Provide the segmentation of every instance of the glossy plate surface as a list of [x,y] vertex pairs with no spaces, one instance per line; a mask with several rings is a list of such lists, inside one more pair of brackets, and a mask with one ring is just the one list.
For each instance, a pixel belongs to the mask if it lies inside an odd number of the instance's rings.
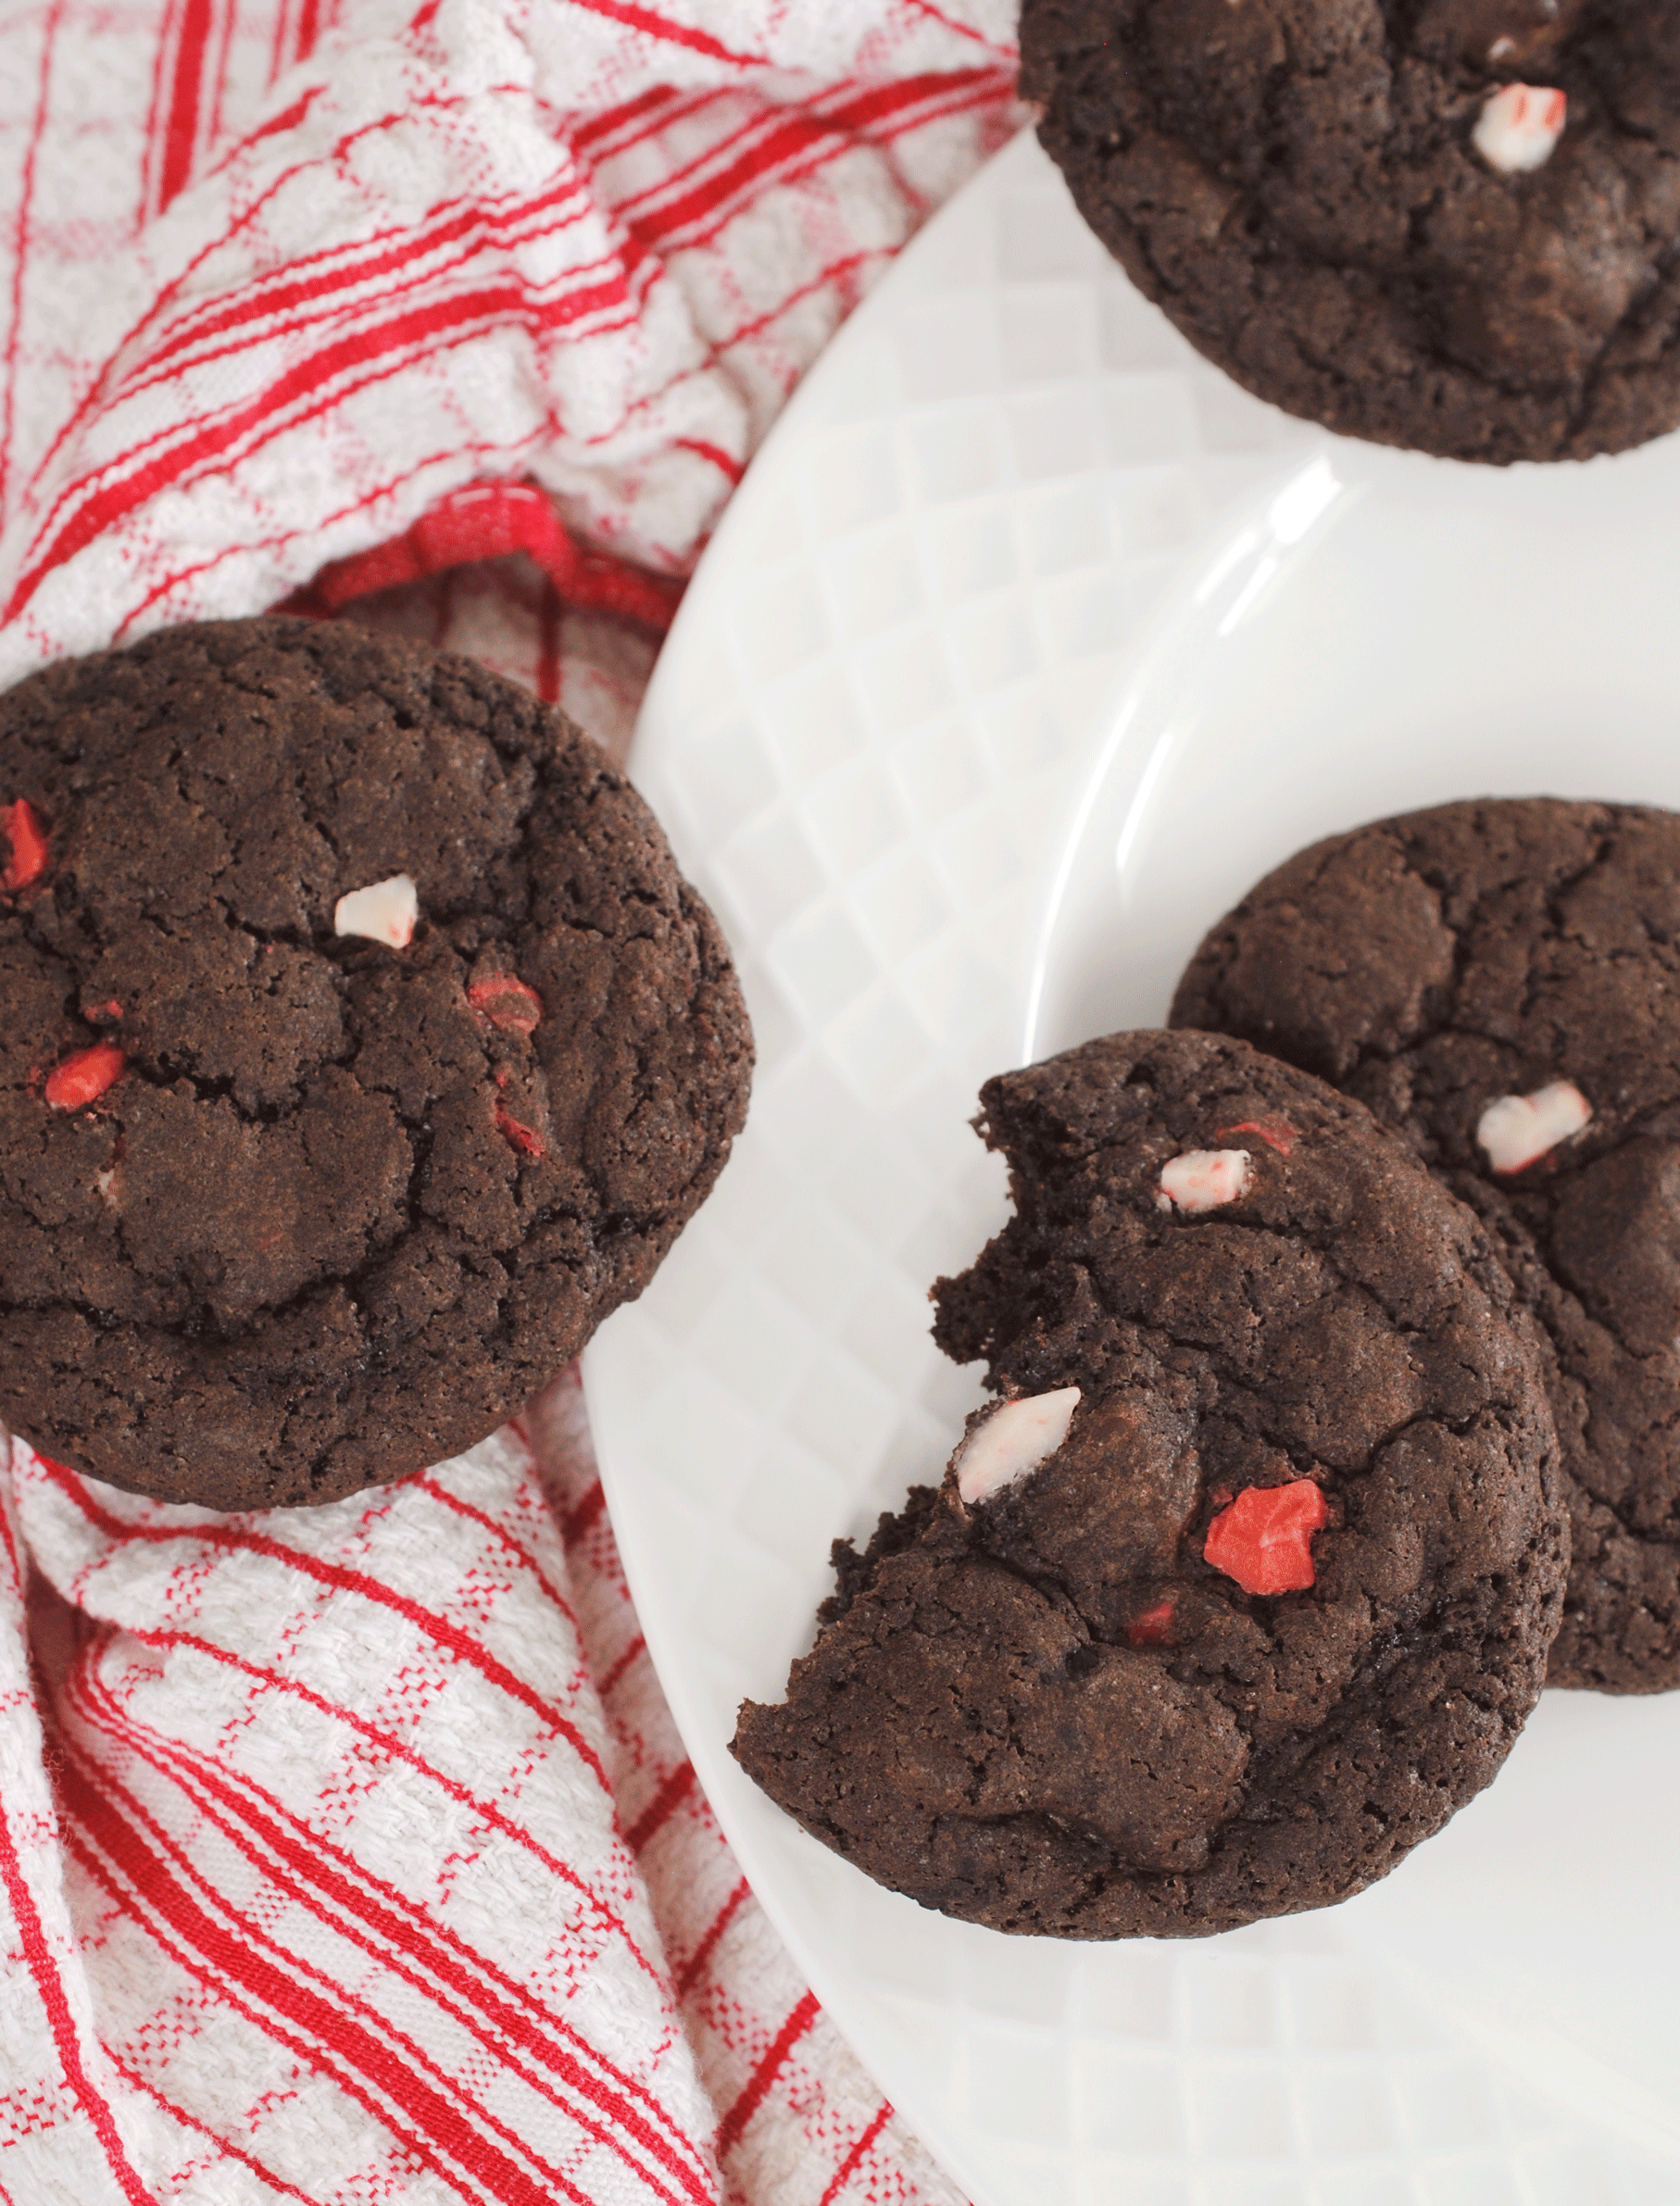
[[1378,1888],[1338,1909],[1199,1942],[1088,1948],[993,1937],[880,1891],[795,1829],[741,1777],[725,1752],[741,1697],[776,1698],[827,1585],[826,1548],[939,1470],[979,1386],[928,1340],[927,1284],[967,1261],[1005,1214],[1001,1172],[966,1127],[986,1073],[1111,1026],[1156,1021],[1198,934],[1259,873],[1307,839],[1387,809],[1486,790],[1680,797],[1680,452],[1670,443],[1594,468],[1490,474],[1336,443],[1255,404],[1196,357],[1105,260],[1032,141],[1022,139],[928,227],[823,357],[754,464],[694,583],[648,692],[632,768],[736,946],[761,1049],[752,1122],[718,1190],[643,1299],[602,1329],[584,1371],[611,1506],[655,1659],[696,1765],[757,1888],[823,2001],[887,2091],[981,2206],[1623,2206],[1680,2200],[1680,1899],[1669,1866],[1680,1802],[1680,1701],[1550,1697],[1493,1789]]

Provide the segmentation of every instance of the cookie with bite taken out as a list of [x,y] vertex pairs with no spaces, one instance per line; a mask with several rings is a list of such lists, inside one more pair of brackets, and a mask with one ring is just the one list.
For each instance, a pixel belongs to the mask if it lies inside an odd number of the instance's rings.
[[967,1272],[936,1286],[936,1338],[958,1361],[984,1360],[997,1401],[972,1418],[943,1482],[884,1519],[864,1554],[836,1546],[837,1589],[780,1706],[744,1704],[733,1749],[744,1768],[806,1829],[882,1882],[944,1911],[1008,1931],[1093,1938],[1203,1934],[1337,1900],[1385,1873],[1494,1775],[1537,1696],[1561,1598],[1568,1539],[1536,1335],[1478,1222],[1362,1109],[1316,1080],[1221,1035],[1115,1034],[985,1084],[980,1127],[1010,1164],[1015,1216]]
[[1635,445],[1680,423],[1680,6],[1672,0],[1026,0],[1022,21],[1022,91],[1044,107],[1040,133],[1086,219],[1134,280],[1206,356],[1262,398],[1344,433],[1473,461],[1577,458]]
[[450,1456],[490,1432],[646,1282],[719,1172],[744,1116],[751,1057],[749,1027],[724,942],[644,804],[570,721],[482,667],[336,624],[257,620],[168,630],[127,650],[54,666],[0,697],[0,1421],[59,1461],[143,1494],[228,1509],[325,1501]]

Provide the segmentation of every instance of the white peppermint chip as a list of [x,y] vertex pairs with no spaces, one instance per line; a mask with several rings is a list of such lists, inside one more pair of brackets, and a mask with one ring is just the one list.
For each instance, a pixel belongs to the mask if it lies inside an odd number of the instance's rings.
[[349,893],[338,899],[334,912],[335,932],[340,937],[356,936],[381,942],[398,949],[405,948],[412,938],[419,913],[417,885],[409,876],[401,874]]
[[1478,1121],[1475,1137],[1496,1172],[1510,1173],[1520,1170],[1582,1131],[1593,1117],[1592,1107],[1574,1084],[1557,1081],[1526,1097],[1507,1096],[1487,1106]]
[[1156,1206],[1163,1210],[1174,1208],[1192,1212],[1205,1211],[1239,1198],[1247,1192],[1254,1179],[1250,1153],[1241,1149],[1189,1151],[1171,1159],[1161,1169]]
[[1512,82],[1500,87],[1486,99],[1471,137],[1474,148],[1494,170],[1507,175],[1536,170],[1548,161],[1565,126],[1567,97],[1561,90]]
[[959,1493],[963,1503],[972,1506],[982,1503],[1042,1463],[1062,1445],[1082,1393],[1078,1387],[1072,1386],[1004,1402],[975,1428],[957,1457]]

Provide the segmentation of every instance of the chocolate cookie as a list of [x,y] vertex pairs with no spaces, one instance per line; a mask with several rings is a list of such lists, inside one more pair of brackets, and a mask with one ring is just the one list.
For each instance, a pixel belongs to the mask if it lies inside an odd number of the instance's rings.
[[1218,1026],[1321,1074],[1364,1102],[1480,1213],[1549,1338],[1548,1380],[1571,1503],[1574,1561],[1548,1682],[1629,1693],[1680,1685],[1680,815],[1648,808],[1530,799],[1459,803],[1377,823],[1307,849],[1260,883],[1205,940],[1181,983],[1171,1015],[1175,1025]]
[[1559,1609],[1568,1538],[1535,1334],[1478,1223],[1357,1105],[1222,1035],[1120,1034],[986,1084],[980,1127],[1010,1162],[1016,1215],[965,1275],[938,1283],[936,1338],[958,1361],[984,1358],[1004,1402],[972,1420],[938,1494],[922,1488],[859,1556],[838,1546],[839,1588],[781,1707],[744,1705],[733,1751],[753,1777],[809,1830],[877,1878],[930,1906],[1004,1930],[1083,1937],[1203,1934],[1337,1900],[1382,1874],[1494,1775],[1537,1695]]
[[683,880],[647,808],[570,721],[469,659],[435,656],[344,626],[267,620],[182,628],[34,676],[0,699],[0,1420],[58,1460],[135,1491],[228,1509],[316,1502],[417,1470],[482,1438],[644,1285],[720,1171],[745,1110],[751,1046],[743,1002],[716,922]]
[[1673,0],[1025,0],[1022,23],[1022,92],[1045,107],[1039,133],[1100,240],[1198,349],[1260,397],[1341,432],[1473,461],[1576,458],[1634,445],[1680,423],[1680,6]]

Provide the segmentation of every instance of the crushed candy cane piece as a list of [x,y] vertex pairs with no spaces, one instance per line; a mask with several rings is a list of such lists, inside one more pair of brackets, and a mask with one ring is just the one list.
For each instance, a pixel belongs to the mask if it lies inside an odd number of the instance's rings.
[[1175,1604],[1170,1599],[1164,1599],[1133,1618],[1123,1626],[1123,1635],[1128,1644],[1134,1647],[1150,1647],[1166,1646],[1172,1643]]
[[532,1129],[512,1117],[504,1108],[498,1105],[495,1113],[496,1129],[510,1145],[533,1159],[539,1160],[545,1155],[545,1147],[540,1136]]
[[339,937],[355,936],[378,941],[399,950],[411,941],[419,913],[418,896],[415,881],[404,873],[341,896],[334,909],[334,928]]
[[1580,1133],[1593,1118],[1593,1109],[1576,1086],[1567,1082],[1554,1082],[1525,1097],[1509,1096],[1497,1099],[1481,1113],[1474,1135],[1496,1173],[1514,1173],[1548,1153],[1553,1148]]
[[20,797],[0,812],[0,824],[10,845],[11,856],[5,872],[0,877],[0,891],[12,895],[33,884],[45,871],[48,859],[47,841],[31,804]]
[[1222,1139],[1231,1134],[1252,1134],[1257,1135],[1280,1155],[1287,1159],[1298,1137],[1296,1131],[1287,1120],[1279,1117],[1251,1122],[1244,1122],[1215,1130],[1215,1139]]
[[105,1093],[120,1078],[127,1065],[126,1054],[113,1043],[101,1042],[67,1059],[45,1079],[44,1098],[53,1109],[69,1111],[81,1109]]
[[1211,1522],[1204,1546],[1204,1559],[1251,1594],[1272,1595],[1310,1587],[1315,1575],[1310,1543],[1312,1533],[1329,1522],[1329,1510],[1321,1488],[1309,1477],[1275,1486],[1247,1488]]
[[1539,169],[1549,158],[1566,123],[1567,96],[1562,90],[1512,82],[1498,87],[1486,101],[1472,134],[1472,144],[1490,168],[1505,176]]
[[1161,1169],[1156,1207],[1166,1211],[1175,1207],[1187,1212],[1203,1212],[1240,1198],[1251,1187],[1253,1177],[1251,1155],[1246,1149],[1188,1151],[1169,1160]]
[[468,1003],[495,1025],[528,1035],[541,1020],[544,1009],[541,997],[533,988],[513,975],[498,973],[471,983],[467,989]]
[[974,1429],[957,1455],[958,1491],[964,1505],[978,1506],[1039,1465],[1062,1446],[1082,1395],[1079,1387],[1072,1386],[1003,1402]]

